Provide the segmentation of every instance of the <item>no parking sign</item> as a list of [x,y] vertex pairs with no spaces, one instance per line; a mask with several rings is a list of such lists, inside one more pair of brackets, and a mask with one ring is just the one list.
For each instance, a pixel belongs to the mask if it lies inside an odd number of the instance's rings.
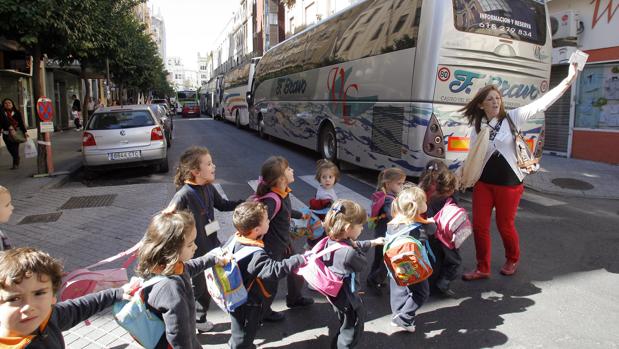
[[52,100],[46,97],[40,97],[37,102],[37,114],[41,121],[46,122],[51,121],[53,118],[53,111]]

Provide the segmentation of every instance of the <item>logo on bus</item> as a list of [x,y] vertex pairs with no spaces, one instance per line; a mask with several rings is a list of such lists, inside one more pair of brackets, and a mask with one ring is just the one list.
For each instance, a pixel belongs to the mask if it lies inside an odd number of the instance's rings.
[[534,84],[513,83],[504,77],[496,76],[492,76],[486,77],[488,75],[464,70],[454,70],[454,79],[448,85],[450,92],[457,93],[465,92],[467,94],[471,94],[475,80],[487,78],[485,85],[494,84],[505,98],[517,98],[534,100],[539,96],[540,90],[544,88],[547,89],[547,82],[545,88],[543,81],[539,89]]
[[[354,120],[350,117],[356,117],[371,109],[378,99],[378,96],[354,97],[348,93],[353,91],[359,92],[359,85],[355,83],[348,83],[347,81],[352,72],[352,68],[345,69],[340,67],[331,68],[327,82],[327,88],[330,94],[329,98],[331,102],[329,108],[334,114],[343,118],[344,125],[354,125]],[[371,103],[353,103],[360,100]]]
[[451,77],[451,73],[449,69],[445,67],[443,67],[439,69],[438,74],[438,79],[443,82],[447,81]]

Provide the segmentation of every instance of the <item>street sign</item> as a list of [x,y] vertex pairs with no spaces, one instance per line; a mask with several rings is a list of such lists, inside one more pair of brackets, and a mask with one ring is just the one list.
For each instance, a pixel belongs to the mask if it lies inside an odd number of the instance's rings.
[[54,132],[54,129],[53,122],[46,122],[44,121],[40,123],[41,134],[42,133],[50,132]]
[[52,120],[53,116],[53,111],[52,100],[44,96],[39,98],[36,105],[37,105],[37,114],[41,121],[45,122],[50,121]]

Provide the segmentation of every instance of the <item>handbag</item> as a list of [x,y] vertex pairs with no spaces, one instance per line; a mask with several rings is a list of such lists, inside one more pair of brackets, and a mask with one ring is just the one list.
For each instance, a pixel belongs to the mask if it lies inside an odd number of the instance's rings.
[[515,125],[511,119],[511,117],[507,116],[507,120],[509,124],[510,129],[515,141],[515,149],[517,161],[518,166],[522,172],[528,174],[532,174],[538,171],[540,166],[539,167],[540,158],[534,156],[531,150],[528,146],[521,131],[517,129]]
[[22,143],[26,142],[26,138],[24,132],[20,129],[13,129],[12,126],[9,130],[9,138],[12,142],[17,143]]
[[455,173],[459,183],[459,189],[463,191],[468,188],[474,186],[481,176],[483,168],[483,163],[485,155],[486,154],[489,142],[489,126],[482,124],[481,130],[477,136],[476,141],[469,150],[466,158],[462,166]]

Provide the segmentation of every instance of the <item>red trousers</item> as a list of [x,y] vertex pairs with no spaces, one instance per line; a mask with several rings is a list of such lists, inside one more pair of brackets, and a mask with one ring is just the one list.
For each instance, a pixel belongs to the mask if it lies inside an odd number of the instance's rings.
[[506,186],[489,184],[479,181],[474,185],[473,196],[473,226],[477,263],[477,270],[484,273],[490,273],[491,248],[490,227],[492,212],[493,208],[496,208],[496,223],[502,239],[505,251],[505,257],[508,262],[518,262],[520,256],[519,243],[519,237],[514,224],[520,199],[523,192],[523,184],[511,186]]

